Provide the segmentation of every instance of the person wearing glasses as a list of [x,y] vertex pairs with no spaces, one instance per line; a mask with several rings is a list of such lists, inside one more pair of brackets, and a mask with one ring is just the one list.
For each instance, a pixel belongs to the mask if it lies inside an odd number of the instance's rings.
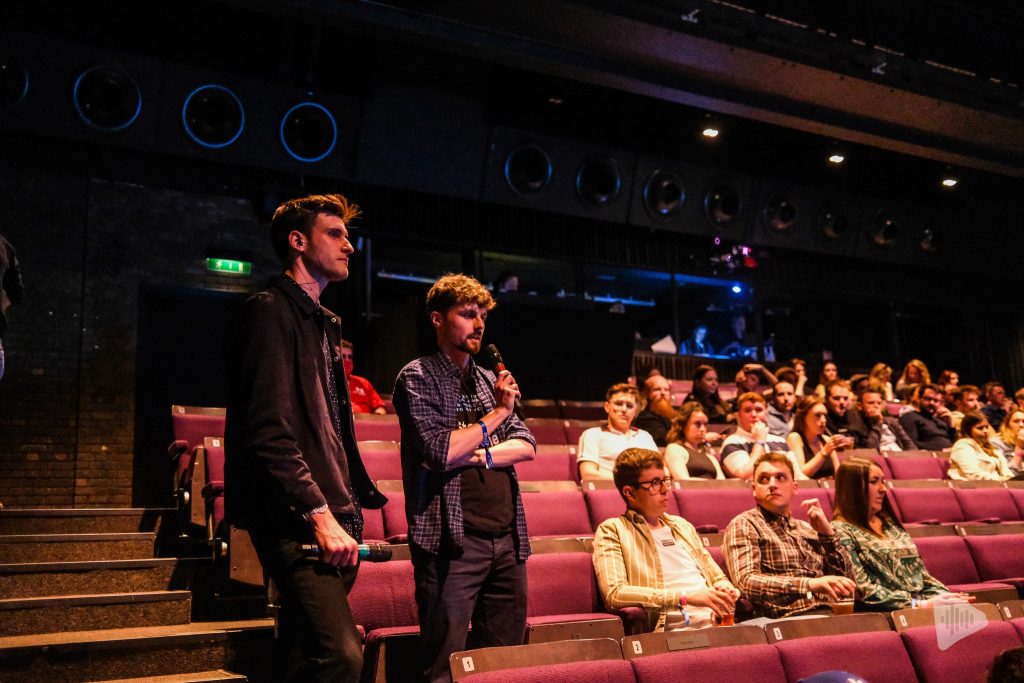
[[956,436],[956,431],[953,426],[953,417],[951,411],[945,406],[943,388],[935,384],[921,384],[913,391],[912,400],[915,409],[900,416],[899,421],[911,439],[920,449],[938,451],[950,449]]
[[644,608],[643,632],[706,627],[733,616],[736,600],[740,594],[705,549],[693,525],[681,517],[667,514],[666,508],[672,480],[666,471],[661,454],[655,450],[629,447],[617,456],[614,466],[614,482],[626,505],[624,514],[607,520],[598,527],[594,541],[593,560],[599,587],[606,605],[613,609],[635,606]]
[[350,341],[343,339],[341,343],[340,353],[344,369],[348,382],[353,413],[371,414],[386,415],[385,404],[369,380],[363,377],[354,375],[354,347]]

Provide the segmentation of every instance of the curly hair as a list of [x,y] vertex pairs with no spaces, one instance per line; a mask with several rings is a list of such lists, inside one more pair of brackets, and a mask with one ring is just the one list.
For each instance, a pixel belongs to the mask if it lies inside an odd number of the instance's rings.
[[428,292],[426,298],[427,311],[445,313],[454,306],[467,303],[479,305],[489,311],[495,307],[496,303],[490,292],[474,277],[462,274],[446,273],[434,283]]

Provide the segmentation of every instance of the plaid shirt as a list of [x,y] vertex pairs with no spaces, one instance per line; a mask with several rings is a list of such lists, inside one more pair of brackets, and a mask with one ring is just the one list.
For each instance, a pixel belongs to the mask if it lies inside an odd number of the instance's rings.
[[794,615],[829,604],[827,600],[821,600],[810,591],[810,579],[827,575],[840,575],[853,578],[853,568],[849,555],[835,534],[828,536],[818,534],[808,522],[774,514],[759,506],[735,517],[728,526],[724,539],[724,552],[730,576],[743,594],[755,604],[760,616],[777,618]]
[[[465,468],[449,469],[447,459],[451,431],[459,429],[457,413],[463,372],[441,352],[412,361],[404,367],[397,378],[393,399],[401,427],[401,454],[410,542],[431,554],[450,549],[461,554],[464,535],[461,473]],[[476,396],[485,413],[495,407],[493,389],[496,379],[494,373],[481,368],[470,357],[466,371],[474,380]],[[516,507],[514,530],[519,560],[524,561],[530,553],[525,514],[514,469],[510,468]],[[521,439],[536,447],[535,439],[520,419],[513,414],[490,435],[492,445],[512,439]]]

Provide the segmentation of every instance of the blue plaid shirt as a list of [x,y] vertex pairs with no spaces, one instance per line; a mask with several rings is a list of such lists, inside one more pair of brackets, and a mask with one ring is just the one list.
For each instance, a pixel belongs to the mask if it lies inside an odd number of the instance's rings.
[[[441,352],[409,362],[399,373],[392,399],[401,424],[401,454],[410,543],[430,553],[451,550],[461,554],[464,536],[464,524],[461,500],[461,473],[465,468],[449,468],[447,461],[450,433],[460,428],[457,417],[463,372]],[[474,378],[477,398],[486,413],[495,407],[493,387],[497,377],[493,373],[477,366],[470,357],[466,371]],[[524,508],[513,468],[511,473],[516,510],[514,531],[519,559],[524,562],[530,553]],[[535,439],[520,419],[513,414],[491,434],[492,445],[512,439],[521,439],[536,447]]]

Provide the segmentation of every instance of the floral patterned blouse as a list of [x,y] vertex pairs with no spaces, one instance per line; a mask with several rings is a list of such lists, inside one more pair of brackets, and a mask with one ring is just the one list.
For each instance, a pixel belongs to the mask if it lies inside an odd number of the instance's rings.
[[834,530],[851,557],[854,570],[853,577],[858,586],[858,600],[870,609],[881,610],[892,610],[910,607],[913,598],[928,598],[947,592],[949,588],[929,574],[909,534],[902,528],[883,516],[882,538],[849,522],[838,520],[833,522]]

